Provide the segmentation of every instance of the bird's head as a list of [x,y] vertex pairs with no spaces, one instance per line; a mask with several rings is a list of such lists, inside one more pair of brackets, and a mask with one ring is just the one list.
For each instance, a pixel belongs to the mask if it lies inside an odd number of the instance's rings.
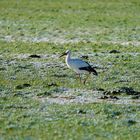
[[70,53],[70,50],[65,51],[67,52],[61,53],[63,54],[59,56],[62,57]]

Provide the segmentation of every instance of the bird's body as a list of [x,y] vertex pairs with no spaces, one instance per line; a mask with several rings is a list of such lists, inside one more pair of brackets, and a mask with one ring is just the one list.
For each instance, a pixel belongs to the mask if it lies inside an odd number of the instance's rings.
[[97,71],[96,73],[95,71],[90,65],[90,64],[80,59],[71,58],[70,54],[71,56],[71,54],[70,50],[67,54],[66,59],[65,58],[66,63],[69,68],[74,70],[77,74],[85,73],[89,73],[94,72],[95,74],[96,75],[97,75]]
[[92,74],[97,75],[97,72],[93,69],[95,68],[92,68],[90,64],[85,61],[84,61],[80,59],[71,58],[71,52],[69,50],[67,51],[61,56],[66,55],[66,59],[65,60],[68,67],[69,68],[73,70],[78,74],[79,74],[79,76],[80,78],[80,74],[84,73],[87,74],[94,73]]

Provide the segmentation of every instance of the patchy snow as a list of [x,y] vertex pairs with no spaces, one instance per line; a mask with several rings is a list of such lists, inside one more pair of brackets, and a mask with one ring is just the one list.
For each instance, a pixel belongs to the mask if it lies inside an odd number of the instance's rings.
[[48,37],[25,37],[27,36],[19,37],[12,37],[10,34],[9,36],[5,36],[0,38],[0,40],[3,40],[9,42],[21,41],[24,42],[35,42],[33,43],[45,42],[59,44],[74,44],[82,42],[86,42],[85,43],[87,42],[96,43],[94,44],[99,43],[103,43],[110,44],[121,45],[126,46],[131,45],[136,46],[140,46],[140,41],[127,41],[123,40],[113,41],[97,41],[94,39],[89,37],[88,39],[82,38],[84,37],[79,37],[70,39],[66,39],[66,38],[62,36],[56,37],[52,36]]
[[120,104],[140,104],[140,100],[138,99],[134,100],[133,98],[132,100],[130,96],[123,97],[125,96],[118,96],[118,99],[114,98],[114,99],[109,98],[107,99],[100,99],[102,98],[99,98],[103,96],[103,92],[102,91],[94,90],[75,89],[66,89],[68,90],[63,90],[58,93],[54,93],[52,96],[44,97],[36,98],[38,99],[42,102],[52,104],[56,103],[57,104],[68,104],[79,103],[83,104],[88,103],[103,103]]

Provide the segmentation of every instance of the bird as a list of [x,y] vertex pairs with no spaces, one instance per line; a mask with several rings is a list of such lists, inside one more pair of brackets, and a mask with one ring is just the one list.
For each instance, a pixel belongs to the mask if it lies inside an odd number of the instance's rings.
[[58,57],[66,56],[65,60],[68,67],[69,68],[76,72],[76,73],[79,77],[81,83],[81,74],[87,74],[87,76],[83,82],[85,84],[90,74],[92,73],[92,74],[97,76],[98,74],[96,70],[87,62],[82,60],[82,59],[75,58],[71,58],[71,51],[69,50],[65,51],[67,52],[61,53],[63,54]]

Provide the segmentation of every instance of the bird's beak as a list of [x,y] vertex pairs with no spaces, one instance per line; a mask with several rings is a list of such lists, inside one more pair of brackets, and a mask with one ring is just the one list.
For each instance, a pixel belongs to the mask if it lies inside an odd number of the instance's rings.
[[63,54],[59,56],[59,58],[64,56],[68,54],[67,53],[63,53]]

